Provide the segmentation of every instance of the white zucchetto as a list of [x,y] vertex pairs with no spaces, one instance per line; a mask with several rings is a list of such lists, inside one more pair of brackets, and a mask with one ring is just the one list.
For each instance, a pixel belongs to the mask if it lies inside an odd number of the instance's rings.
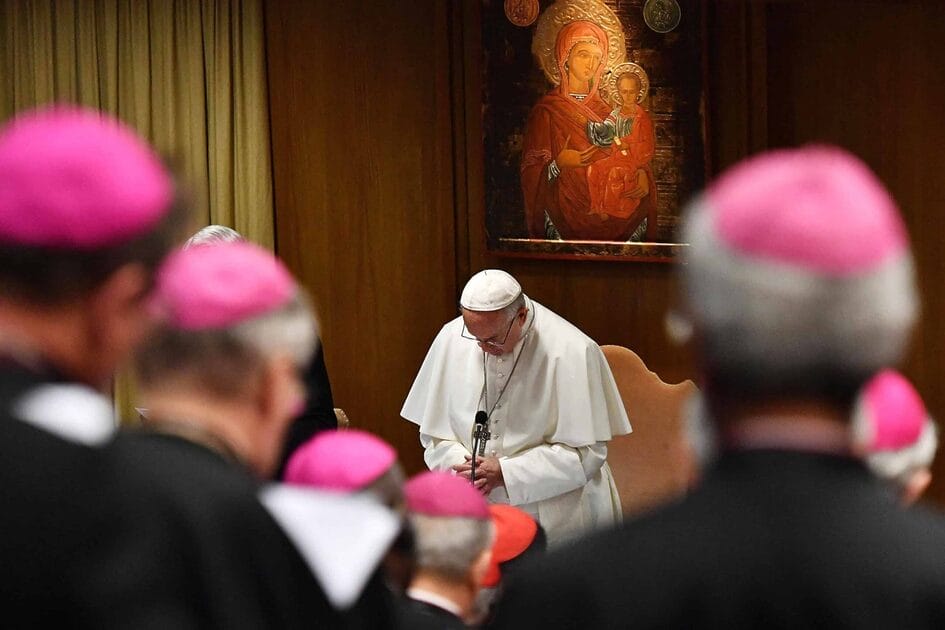
[[522,293],[522,288],[518,281],[505,271],[494,269],[485,269],[472,276],[465,286],[461,296],[460,305],[466,310],[487,312],[501,310],[513,303]]

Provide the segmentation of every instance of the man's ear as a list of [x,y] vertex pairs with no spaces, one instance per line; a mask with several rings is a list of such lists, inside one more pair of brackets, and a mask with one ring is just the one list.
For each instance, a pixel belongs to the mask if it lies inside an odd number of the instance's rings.
[[260,414],[264,417],[272,417],[276,418],[294,415],[304,401],[304,390],[294,362],[286,355],[278,355],[266,361],[261,372],[258,402]]
[[489,568],[492,555],[491,545],[479,554],[470,569],[470,579],[477,589],[481,587],[484,578]]
[[913,473],[906,485],[901,496],[901,500],[904,505],[911,505],[919,499],[931,483],[932,477],[931,470],[924,468]]
[[131,263],[121,267],[108,277],[84,299],[83,308],[89,355],[86,364],[89,377],[98,380],[106,380],[118,365],[125,360],[147,332],[151,322],[147,313],[146,298],[151,287],[151,273],[141,263]]
[[257,424],[255,434],[255,445],[258,455],[257,462],[258,474],[269,477],[276,469],[288,427],[304,406],[304,388],[294,362],[287,356],[283,355],[267,359],[259,376],[257,396]]

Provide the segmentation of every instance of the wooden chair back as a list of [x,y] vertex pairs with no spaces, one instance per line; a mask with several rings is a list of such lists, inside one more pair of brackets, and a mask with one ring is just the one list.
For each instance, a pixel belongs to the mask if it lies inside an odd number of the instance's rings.
[[338,429],[347,429],[350,425],[350,421],[344,410],[341,408],[334,408],[334,413],[337,421]]
[[608,445],[608,462],[613,472],[625,515],[634,515],[648,510],[682,495],[694,476],[695,464],[685,436],[683,420],[683,409],[687,398],[698,390],[691,380],[676,384],[667,384],[656,374],[648,369],[640,357],[629,349],[620,346],[604,345],[602,350],[609,364],[633,429],[632,433],[614,438]]

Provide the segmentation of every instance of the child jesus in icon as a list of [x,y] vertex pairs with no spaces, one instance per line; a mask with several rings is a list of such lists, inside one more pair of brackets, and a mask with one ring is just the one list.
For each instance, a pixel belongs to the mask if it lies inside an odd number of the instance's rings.
[[647,207],[655,208],[655,188],[650,164],[655,148],[654,126],[648,113],[640,104],[647,92],[646,76],[643,70],[635,64],[627,63],[617,67],[612,83],[611,100],[615,107],[602,123],[588,124],[588,132],[594,144],[603,144],[610,140],[610,155],[593,163],[587,171],[592,212],[627,219],[640,210],[640,223],[630,240],[640,240],[644,234],[655,233],[656,225],[648,225],[645,221],[648,212],[641,211],[641,202],[649,196]]

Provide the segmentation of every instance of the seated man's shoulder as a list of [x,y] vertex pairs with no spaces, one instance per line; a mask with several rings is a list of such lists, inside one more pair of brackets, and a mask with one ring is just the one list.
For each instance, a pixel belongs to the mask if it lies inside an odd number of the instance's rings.
[[257,483],[238,463],[226,461],[223,456],[204,447],[175,436],[145,432],[121,433],[110,447],[126,482],[153,499],[176,505],[178,509],[202,515],[211,513],[230,512],[240,513],[249,507],[251,511],[262,511],[256,500]]
[[568,353],[585,352],[589,349],[595,349],[599,348],[598,344],[590,337],[575,325],[560,315],[536,302],[532,301],[535,312],[535,324],[538,330],[541,343],[547,346],[556,348],[560,353]]
[[[434,339],[433,344],[434,347],[442,347],[450,345],[456,339],[460,339],[462,334],[464,323],[462,316],[453,319],[443,324]],[[457,344],[455,344],[459,347],[464,347]]]
[[891,529],[905,533],[918,542],[922,549],[932,544],[940,560],[945,561],[945,515],[927,505],[922,504],[913,506],[907,509],[900,509],[898,505],[892,510],[894,517],[888,521],[884,518],[883,523],[888,522]]

